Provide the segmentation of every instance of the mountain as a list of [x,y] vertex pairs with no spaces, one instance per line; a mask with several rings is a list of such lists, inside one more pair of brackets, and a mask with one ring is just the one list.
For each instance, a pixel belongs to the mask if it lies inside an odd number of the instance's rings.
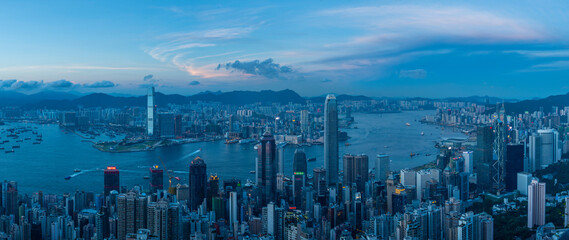
[[470,96],[468,97],[453,97],[442,99],[451,102],[463,102],[482,103],[486,103],[487,99],[488,100],[489,104],[493,104],[505,102],[516,102],[520,100],[514,99],[504,99],[496,97],[480,96]]
[[550,112],[553,106],[557,106],[561,109],[564,107],[569,106],[569,93],[566,94],[550,96],[542,99],[528,100],[521,101],[512,103],[505,103],[504,105],[507,113],[514,113],[518,114],[523,113],[527,111],[531,112],[538,111],[542,106],[545,113]]
[[[292,90],[287,89],[280,91],[263,90],[259,92],[249,91],[236,91],[221,93],[215,92],[205,92],[190,96],[184,96],[176,94],[167,95],[157,92],[155,95],[156,104],[160,106],[165,106],[168,104],[189,104],[196,101],[211,102],[218,102],[229,105],[241,105],[257,103],[279,103],[283,104],[294,103],[304,104],[306,100]],[[74,109],[79,106],[88,108],[95,107],[121,107],[138,106],[142,107],[146,105],[147,96],[129,97],[124,97],[116,96],[100,93],[95,93],[73,99],[46,99],[36,102],[27,102],[19,105],[29,109],[34,108],[61,109]]]

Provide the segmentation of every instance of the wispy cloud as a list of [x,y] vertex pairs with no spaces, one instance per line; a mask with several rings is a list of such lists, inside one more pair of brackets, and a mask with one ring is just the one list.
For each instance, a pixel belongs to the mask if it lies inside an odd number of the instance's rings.
[[405,78],[420,79],[424,79],[427,75],[427,71],[423,69],[415,69],[411,70],[400,70],[399,75],[400,78]]
[[15,71],[38,70],[125,70],[131,71],[154,70],[163,70],[158,68],[136,67],[123,67],[101,66],[77,65],[32,65],[28,66],[23,66],[1,67],[0,71]]
[[292,67],[278,64],[273,62],[273,59],[270,58],[263,61],[256,60],[250,61],[241,61],[237,60],[231,63],[219,64],[216,69],[217,70],[223,69],[230,70],[236,70],[245,73],[245,74],[262,76],[268,78],[280,78],[285,74],[292,73],[293,71]]
[[88,88],[111,88],[117,86],[114,82],[105,80],[101,81],[97,81],[97,82],[83,84],[83,87]]
[[553,58],[560,58],[569,57],[569,49],[559,49],[555,50],[518,50],[504,51],[504,53],[514,53],[531,57]]

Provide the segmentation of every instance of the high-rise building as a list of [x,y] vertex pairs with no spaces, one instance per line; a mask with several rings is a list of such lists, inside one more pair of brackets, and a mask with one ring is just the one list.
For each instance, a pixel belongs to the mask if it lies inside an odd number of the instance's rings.
[[517,187],[517,180],[519,172],[523,172],[524,168],[524,145],[520,144],[508,144],[506,150],[506,167],[505,172],[506,170],[505,183],[506,191],[514,191]]
[[527,223],[528,228],[538,227],[545,224],[545,207],[546,201],[545,203],[546,183],[540,182],[534,178],[531,183],[528,187],[528,219]]
[[327,173],[327,185],[336,185],[339,181],[338,174],[339,176],[339,158],[338,135],[338,115],[336,97],[330,94],[326,98],[325,102],[324,119],[324,160],[325,166]]
[[415,186],[416,184],[416,171],[411,169],[401,169],[400,172],[400,183],[404,185],[405,186]]
[[523,172],[519,172],[517,175],[517,189],[522,195],[527,196],[528,192],[527,193],[528,187],[531,183],[531,181],[533,178],[531,173]]
[[204,200],[206,191],[207,181],[207,166],[205,162],[200,157],[196,157],[190,164],[189,173],[189,180],[190,192],[189,207],[191,211],[197,210]]
[[257,184],[260,188],[264,197],[264,204],[265,204],[273,200],[276,196],[276,177],[278,169],[276,158],[276,146],[274,136],[268,132],[266,132],[262,135],[260,146],[258,147],[257,168]]
[[357,155],[345,154],[343,157],[343,167],[344,171],[343,182],[344,186],[351,187],[353,183],[357,183],[358,191],[362,192],[365,187],[365,184],[368,180],[369,160],[367,155]]
[[229,215],[230,213],[229,220],[229,225],[231,230],[235,231],[239,223],[238,220],[238,209],[237,196],[237,192],[232,191],[232,192],[229,193]]
[[490,190],[492,187],[492,176],[493,178],[492,170],[493,150],[494,134],[491,126],[477,126],[477,144],[473,155],[474,157],[474,163],[475,171],[477,175],[477,185],[485,190]]
[[156,110],[154,94],[155,92],[154,87],[151,87],[148,92],[147,99],[147,136],[149,137],[153,137],[155,133],[156,120],[155,118]]
[[160,135],[161,138],[174,138],[176,135],[176,124],[175,115],[172,113],[162,113],[158,114],[158,123]]
[[532,173],[536,171],[541,169],[541,136],[535,134],[530,136],[529,137],[529,143],[528,149],[529,147],[528,155],[528,160],[529,166],[527,168],[528,172]]
[[302,188],[306,186],[307,164],[307,160],[305,152],[301,149],[297,149],[294,154],[293,165],[293,197],[295,206],[300,207],[302,206]]
[[142,223],[146,214],[146,202],[144,198],[140,202],[134,192],[130,192],[125,194],[119,194],[117,198],[117,227],[118,239],[125,239],[127,234],[137,233],[138,228],[144,228],[145,225]]
[[538,130],[538,133],[541,138],[540,151],[541,158],[540,165],[541,163],[541,168],[545,168],[550,165],[560,160],[559,151],[559,142],[558,137],[559,139],[559,133],[554,129],[546,129],[542,130]]
[[160,167],[157,165],[150,167],[150,189],[152,193],[154,193],[159,190],[162,190],[163,188],[163,170],[158,168]]
[[110,192],[114,190],[118,192],[120,192],[120,183],[119,170],[114,166],[108,166],[104,171],[104,196],[108,196]]
[[301,128],[301,132],[304,134],[308,134],[308,132],[310,124],[309,119],[309,115],[308,110],[301,110],[300,114]]
[[461,153],[464,160],[464,172],[466,172],[470,174],[473,174],[474,172],[474,156],[473,151],[465,151]]
[[375,179],[382,181],[385,181],[390,171],[390,160],[389,155],[383,154],[378,154],[376,158],[375,165]]

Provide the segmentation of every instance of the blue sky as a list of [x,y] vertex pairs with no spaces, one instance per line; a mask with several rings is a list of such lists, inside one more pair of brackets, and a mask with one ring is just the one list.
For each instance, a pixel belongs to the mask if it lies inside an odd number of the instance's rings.
[[143,94],[147,86],[156,85],[159,92],[192,94],[203,91],[231,90],[292,89],[305,96],[313,96],[331,92],[395,97],[404,96],[433,97],[487,95],[510,98],[533,98],[569,92],[569,4],[563,1],[517,1],[513,3],[490,1],[281,1],[167,1],[15,1],[0,3],[0,89],[27,92],[50,90]]

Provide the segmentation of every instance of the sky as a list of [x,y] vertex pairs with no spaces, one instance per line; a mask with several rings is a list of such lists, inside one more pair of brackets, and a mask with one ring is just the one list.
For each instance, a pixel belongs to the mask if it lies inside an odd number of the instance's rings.
[[143,94],[151,85],[161,92],[189,95],[205,91],[259,90],[270,89],[274,90],[291,89],[304,96],[315,96],[330,93],[355,94],[392,97],[450,97],[482,95],[521,99],[569,93],[569,5],[564,1],[261,1],[140,1],[1,1],[0,6],[0,89],[28,93],[50,90],[85,93],[92,92]]

